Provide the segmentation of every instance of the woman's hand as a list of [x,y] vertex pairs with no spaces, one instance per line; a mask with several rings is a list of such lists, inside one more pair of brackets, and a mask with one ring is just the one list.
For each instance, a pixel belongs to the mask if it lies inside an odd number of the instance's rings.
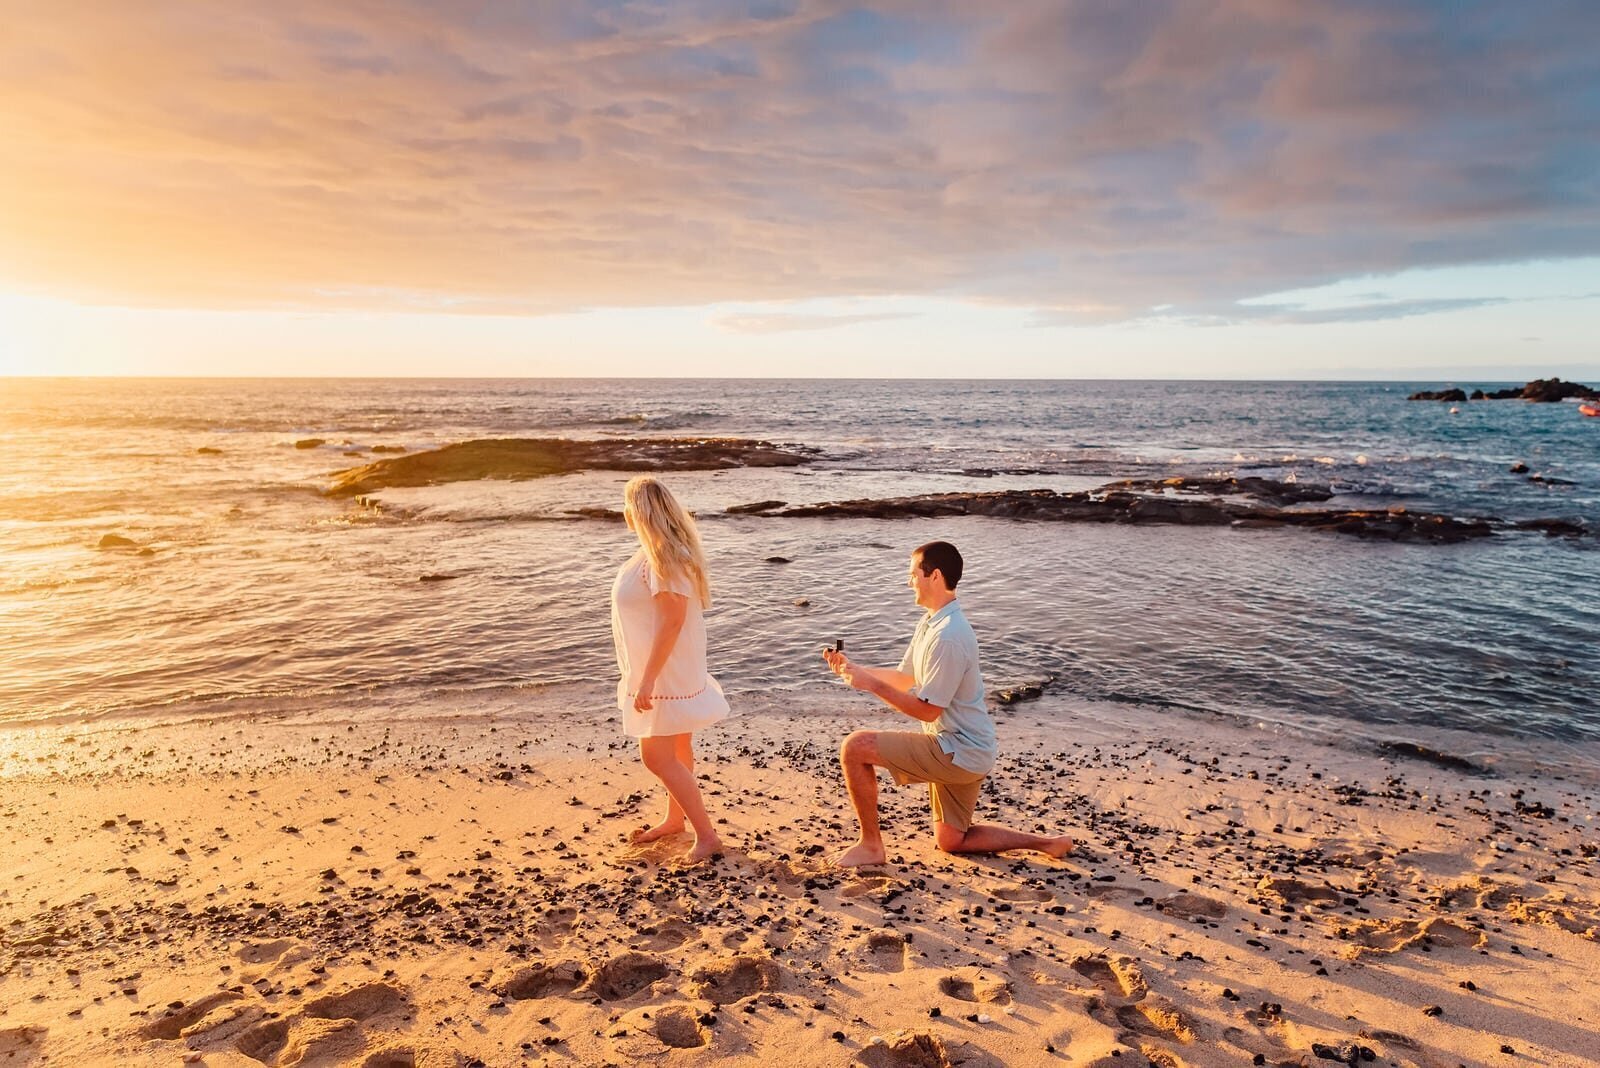
[[634,710],[638,712],[645,712],[653,710],[652,692],[655,687],[656,680],[647,678],[642,679],[638,691],[634,696],[633,705]]

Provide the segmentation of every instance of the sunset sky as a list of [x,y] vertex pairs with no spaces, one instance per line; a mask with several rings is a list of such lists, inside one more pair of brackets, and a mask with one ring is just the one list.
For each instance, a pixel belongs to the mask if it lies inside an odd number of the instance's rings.
[[818,0],[722,3],[76,0],[8,3],[0,54],[0,374],[651,375],[1453,378],[1600,377],[1600,14],[1592,0],[1519,4],[1269,0],[844,4]]

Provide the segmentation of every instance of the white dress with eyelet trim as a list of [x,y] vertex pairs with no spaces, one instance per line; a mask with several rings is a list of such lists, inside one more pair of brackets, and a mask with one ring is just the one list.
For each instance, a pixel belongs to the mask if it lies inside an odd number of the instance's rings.
[[[641,548],[619,569],[612,590],[612,629],[620,673],[617,702],[622,713],[624,733],[633,737],[665,736],[695,731],[727,717],[730,708],[717,681],[707,672],[705,623],[698,595],[687,576],[667,581],[655,573]],[[652,711],[638,712],[632,706],[656,633],[655,594],[665,591],[683,594],[689,601],[683,626],[654,687]]]

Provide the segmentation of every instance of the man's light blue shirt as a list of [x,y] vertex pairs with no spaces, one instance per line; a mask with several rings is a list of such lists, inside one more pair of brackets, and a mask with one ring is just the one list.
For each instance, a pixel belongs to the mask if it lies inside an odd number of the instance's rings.
[[924,724],[924,731],[937,737],[938,743],[957,766],[977,774],[989,774],[997,757],[997,741],[994,723],[985,706],[985,691],[980,669],[976,636],[962,611],[957,599],[921,619],[897,670],[916,679],[911,694],[944,710],[937,720]]

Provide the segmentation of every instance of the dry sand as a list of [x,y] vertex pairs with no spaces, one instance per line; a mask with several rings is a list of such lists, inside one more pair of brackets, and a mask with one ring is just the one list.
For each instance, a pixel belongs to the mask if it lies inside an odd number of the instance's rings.
[[1133,708],[1091,707],[1052,697],[1000,711],[1003,753],[979,816],[1027,828],[1081,831],[1084,850],[1060,862],[1033,855],[956,859],[932,849],[922,791],[883,786],[890,864],[859,872],[830,871],[825,858],[852,838],[834,751],[849,728],[900,727],[887,712],[745,714],[705,733],[698,772],[729,852],[700,869],[677,864],[688,837],[630,848],[623,834],[657,815],[661,795],[604,713],[359,724],[288,720],[21,732],[0,735],[0,809],[7,829],[0,873],[0,1065],[367,1065],[969,1065],[1597,1064],[1600,1055],[1600,882],[1593,785],[1579,777],[1508,771],[1491,776],[1358,752],[1284,734]]

